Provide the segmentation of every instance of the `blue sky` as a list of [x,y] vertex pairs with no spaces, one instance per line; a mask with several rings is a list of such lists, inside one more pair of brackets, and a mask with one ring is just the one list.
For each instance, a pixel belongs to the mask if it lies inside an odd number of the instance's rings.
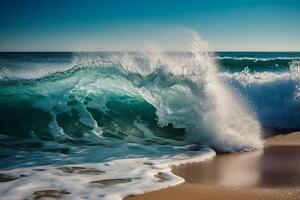
[[163,50],[185,50],[185,39],[184,29],[191,29],[197,32],[209,43],[213,50],[284,51],[300,51],[300,1],[294,0],[188,0],[84,0],[0,0],[0,51],[49,51],[114,50],[139,50],[152,45],[162,46]]

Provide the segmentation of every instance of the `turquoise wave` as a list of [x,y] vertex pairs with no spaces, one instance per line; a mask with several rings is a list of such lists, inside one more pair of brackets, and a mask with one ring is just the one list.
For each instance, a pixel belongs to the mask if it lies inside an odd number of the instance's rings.
[[[275,128],[298,128],[300,117],[297,88],[299,81],[297,67],[291,68],[297,57],[286,58],[284,54],[277,58],[246,57],[211,54],[199,56],[204,60],[199,61],[198,55],[193,53],[166,53],[158,55],[139,53],[16,53],[0,54],[0,122],[0,150],[1,169],[28,165],[59,164],[85,162],[97,162],[117,157],[132,156],[158,156],[161,150],[168,154],[176,154],[182,147],[193,144],[194,149],[206,146],[222,151],[246,150],[261,147],[256,132],[259,128],[258,122],[263,126]],[[217,57],[216,61],[219,65],[216,70],[211,57]],[[233,127],[233,133],[243,131],[239,134],[225,134]],[[212,124],[211,116],[216,122]],[[94,155],[95,148],[98,154]]]

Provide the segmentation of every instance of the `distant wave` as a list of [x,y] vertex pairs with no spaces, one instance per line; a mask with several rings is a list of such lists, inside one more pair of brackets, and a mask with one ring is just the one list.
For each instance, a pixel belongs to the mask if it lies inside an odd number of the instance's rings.
[[223,56],[216,56],[216,59],[223,60],[227,59],[230,60],[230,59],[233,60],[245,60],[262,61],[266,61],[283,60],[299,60],[300,58],[300,57],[273,57],[267,58],[251,57],[239,57]]
[[227,70],[230,72],[237,72],[241,71],[246,67],[248,67],[251,72],[269,71],[282,70],[289,70],[289,68],[292,62],[300,60],[300,57],[272,57],[268,58],[252,57],[231,57],[226,56],[222,57],[217,57],[217,61],[219,62],[220,68],[222,71]]
[[270,71],[252,72],[247,68],[240,72],[236,72],[232,73],[228,72],[221,73],[220,76],[225,80],[245,98],[249,101],[257,114],[260,121],[264,126],[276,128],[299,129],[300,127],[300,61],[294,61],[290,63],[289,71]]

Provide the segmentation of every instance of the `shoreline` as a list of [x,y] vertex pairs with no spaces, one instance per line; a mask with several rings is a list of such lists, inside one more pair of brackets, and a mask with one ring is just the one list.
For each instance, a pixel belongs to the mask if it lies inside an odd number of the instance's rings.
[[155,199],[159,200],[168,199],[180,199],[195,200],[200,198],[213,200],[216,199],[276,199],[289,199],[294,200],[299,199],[300,195],[300,132],[293,132],[289,134],[273,136],[265,140],[265,148],[261,151],[225,154],[217,155],[213,159],[198,163],[190,163],[172,167],[172,173],[185,179],[184,183],[155,191],[139,195],[131,195],[124,200],[142,200]]

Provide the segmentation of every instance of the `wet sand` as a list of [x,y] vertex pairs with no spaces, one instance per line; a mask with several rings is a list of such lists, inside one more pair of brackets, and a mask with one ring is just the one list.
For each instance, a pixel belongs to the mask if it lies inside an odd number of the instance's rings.
[[173,172],[177,175],[185,178],[185,183],[176,186],[144,194],[125,198],[128,200],[167,199],[175,200],[180,199],[194,200],[195,199],[208,199],[212,200],[217,199],[275,199],[283,199],[300,200],[300,132],[295,132],[290,134],[277,136],[270,138],[265,141],[265,147],[262,151],[228,154],[218,155],[214,158],[205,162],[188,164],[173,167]]

